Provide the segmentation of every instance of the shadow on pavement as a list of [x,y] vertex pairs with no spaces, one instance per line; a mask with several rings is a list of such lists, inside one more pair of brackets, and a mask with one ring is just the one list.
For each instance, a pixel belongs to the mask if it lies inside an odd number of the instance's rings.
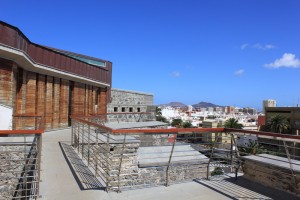
[[81,190],[104,190],[104,186],[101,183],[94,175],[88,167],[82,160],[70,145],[62,142],[59,142],[60,147],[72,173],[77,183]]
[[235,200],[242,199],[249,199],[272,200],[298,200],[300,198],[286,192],[267,187],[258,183],[253,182],[242,177],[240,177],[236,181],[234,176],[229,178],[220,176],[221,177],[213,177],[209,180],[203,179],[198,179],[194,180],[194,181],[207,187],[227,197]]

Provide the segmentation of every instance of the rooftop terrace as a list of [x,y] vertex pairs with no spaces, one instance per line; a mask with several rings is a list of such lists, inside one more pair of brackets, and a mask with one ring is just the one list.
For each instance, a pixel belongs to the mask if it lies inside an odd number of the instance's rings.
[[[26,118],[22,122],[28,130],[0,131],[1,168],[0,187],[0,195],[6,199],[96,199],[243,199],[299,199],[300,174],[299,167],[299,136],[231,129],[218,128],[210,129],[169,129],[163,128],[164,124],[157,123],[155,128],[154,122],[148,122],[143,113],[130,113],[121,121],[110,115],[106,115],[90,117],[72,117],[72,128],[42,133],[41,119],[34,122]],[[256,135],[257,139],[257,145],[264,148],[254,148],[249,145],[237,145],[238,136]],[[136,124],[151,124],[150,128],[142,128]],[[14,174],[16,182],[7,185],[7,181],[12,179]],[[18,171],[11,170],[17,162],[20,167]],[[17,121],[15,127],[22,129]],[[106,126],[110,123],[120,125]],[[28,123],[35,127],[27,127]],[[8,198],[9,193],[13,196]]]
[[225,200],[230,199],[287,199],[292,200],[298,198],[293,195],[255,183],[243,178],[242,173],[236,182],[233,174],[229,174],[221,177],[215,177],[211,180],[201,179],[197,179],[193,181],[182,183],[172,185],[168,187],[163,186],[133,190],[127,190],[120,193],[111,192],[107,193],[99,181],[94,176],[91,170],[87,167],[87,163],[81,159],[71,146],[71,129],[63,130],[44,133],[43,138],[42,165],[41,180],[42,178],[40,193],[43,199],[70,199],[74,200],[85,199],[99,199],[112,200],[117,199],[132,200],[137,199],[141,200],[164,199],[168,199],[179,200],[184,199],[188,200],[203,199]]

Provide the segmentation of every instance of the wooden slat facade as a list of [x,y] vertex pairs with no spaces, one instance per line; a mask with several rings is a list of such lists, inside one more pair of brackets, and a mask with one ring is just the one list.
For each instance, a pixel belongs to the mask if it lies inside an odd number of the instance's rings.
[[[13,64],[7,65],[0,64],[0,94],[1,104],[12,108],[14,114],[40,115],[45,117],[45,130],[64,128],[68,127],[69,112],[69,106],[70,106],[72,115],[89,115],[102,114],[106,113],[106,108],[107,98],[106,89],[100,88],[93,86],[75,82],[72,90],[70,90],[70,81],[46,75],[36,73],[24,70],[18,67],[15,73],[12,69]],[[21,127],[25,122],[29,127],[36,123],[33,119],[27,119],[22,122],[18,122],[17,127]],[[71,106],[69,103],[69,95],[71,95]],[[16,84],[14,84],[13,76],[15,79]]]
[[[73,76],[62,76],[54,77],[52,72],[35,70],[17,59],[11,59],[16,55],[6,54],[0,54],[0,104],[11,108],[14,115],[35,115],[44,116],[44,127],[49,130],[70,127],[70,115],[89,115],[102,114],[106,113],[107,101],[111,84],[112,64],[111,62],[87,56],[43,46],[31,42],[19,29],[4,22],[0,21],[0,47],[8,47],[15,51],[23,52],[34,64],[38,64],[60,71],[55,73],[63,72]],[[68,53],[84,58],[105,63],[105,66],[97,66],[68,56]],[[15,117],[13,124],[14,128],[23,127],[25,123],[29,126],[35,123],[34,119],[28,119],[21,121],[17,121]],[[80,78],[72,78],[75,75]],[[82,82],[76,82],[83,80]]]

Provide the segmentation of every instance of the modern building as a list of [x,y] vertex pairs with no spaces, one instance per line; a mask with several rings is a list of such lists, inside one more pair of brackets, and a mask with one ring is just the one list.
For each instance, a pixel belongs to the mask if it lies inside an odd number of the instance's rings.
[[263,100],[263,105],[262,106],[264,115],[266,113],[265,110],[266,107],[276,107],[276,100],[268,99],[267,100]]
[[45,118],[44,124],[46,129],[53,129],[64,128],[70,126],[70,115],[85,115],[102,114],[107,112],[107,104],[110,99],[110,90],[112,79],[112,63],[108,61],[67,51],[45,46],[31,42],[18,28],[1,21],[0,22],[0,106],[4,107],[10,110],[0,114],[0,118],[7,118],[7,113],[10,113],[12,125],[14,124],[17,115],[39,115]]
[[276,115],[280,115],[286,117],[290,124],[291,130],[291,134],[293,134],[298,135],[300,130],[300,107],[266,107],[265,111],[267,112],[265,114],[266,118],[266,122],[272,117]]
[[225,107],[225,113],[228,114],[234,114],[235,112],[235,107],[233,106],[229,106]]
[[242,111],[244,114],[248,114],[255,115],[257,114],[257,110],[253,108],[245,107],[247,108],[243,108]]
[[189,105],[188,106],[187,112],[188,110],[188,112],[192,112],[193,110],[193,106]]

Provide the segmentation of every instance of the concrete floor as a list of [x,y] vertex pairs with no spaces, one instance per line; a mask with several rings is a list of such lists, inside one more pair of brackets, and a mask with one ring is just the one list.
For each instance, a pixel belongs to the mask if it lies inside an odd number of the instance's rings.
[[[71,154],[72,148],[69,146],[71,137],[71,130],[69,129],[43,133],[42,165],[40,191],[41,199],[54,200],[83,200],[81,199],[91,200],[95,199],[108,200],[122,199],[123,200],[153,200],[167,199],[178,200],[191,200],[202,199],[215,200],[238,199],[278,199],[266,196],[254,191],[238,185],[233,182],[227,181],[223,178],[209,181],[205,180],[198,180],[191,182],[172,185],[168,187],[163,186],[159,187],[130,190],[119,193],[112,192],[108,193],[100,189],[99,182],[91,175],[89,171],[80,160],[75,153]],[[284,199],[294,199],[293,196],[286,196],[285,194]],[[76,160],[76,170],[73,165]],[[84,177],[77,174],[82,173]],[[279,191],[275,191],[275,197],[276,197],[276,192],[279,193]],[[274,190],[270,194],[274,195]]]

